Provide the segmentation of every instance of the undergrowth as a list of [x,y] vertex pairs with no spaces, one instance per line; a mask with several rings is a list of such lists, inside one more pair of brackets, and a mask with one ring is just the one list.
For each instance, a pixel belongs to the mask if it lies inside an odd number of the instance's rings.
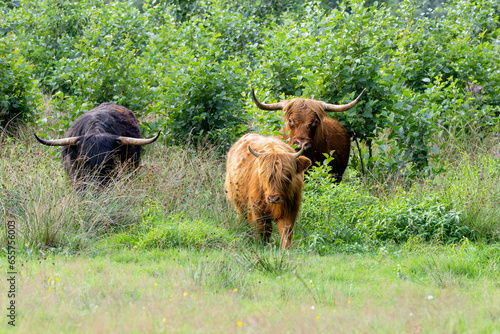
[[[247,224],[237,224],[236,214],[225,198],[223,187],[225,158],[214,148],[168,147],[158,142],[146,148],[141,167],[133,174],[120,173],[110,186],[100,191],[77,192],[68,180],[62,169],[58,149],[42,146],[35,142],[28,131],[22,131],[18,137],[4,138],[0,151],[0,204],[2,219],[16,220],[19,243],[26,252],[51,250],[69,252],[102,247],[127,247],[145,250],[175,248],[243,248],[239,257],[259,268],[270,262],[276,263],[271,268],[280,268],[278,255],[267,255],[263,258],[252,250],[264,247],[269,250],[279,245],[279,238],[274,234],[269,246],[254,238],[255,234]],[[481,148],[470,151],[462,147],[448,145],[454,152],[447,157],[445,173],[423,180],[385,182],[384,188],[372,181],[361,178],[352,170],[348,169],[344,182],[334,185],[329,178],[327,164],[315,167],[306,174],[303,201],[299,218],[295,227],[294,250],[324,254],[341,250],[347,252],[360,252],[386,245],[403,244],[414,237],[426,242],[454,244],[462,240],[494,242],[499,240],[499,195],[500,156],[495,137],[482,142]]]

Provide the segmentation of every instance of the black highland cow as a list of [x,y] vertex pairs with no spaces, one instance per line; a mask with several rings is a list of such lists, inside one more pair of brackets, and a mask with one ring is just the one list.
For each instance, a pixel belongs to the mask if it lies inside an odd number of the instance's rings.
[[64,167],[72,181],[79,184],[97,181],[98,185],[102,186],[108,183],[118,163],[125,164],[133,169],[139,167],[142,146],[152,143],[159,137],[160,133],[149,139],[143,139],[140,130],[138,122],[133,112],[126,108],[112,103],[104,103],[79,117],[66,133],[65,139],[49,140],[40,139],[35,133],[35,138],[42,144],[50,146],[63,146],[61,153]]

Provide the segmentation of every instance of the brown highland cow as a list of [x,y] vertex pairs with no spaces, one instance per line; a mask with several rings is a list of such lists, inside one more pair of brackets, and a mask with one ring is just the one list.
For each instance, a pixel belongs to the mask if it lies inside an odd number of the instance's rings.
[[266,137],[251,133],[240,138],[229,150],[227,161],[227,169],[225,185],[228,200],[234,205],[240,218],[246,213],[248,221],[257,229],[258,234],[268,241],[272,232],[272,222],[277,221],[278,231],[281,238],[281,248],[290,247],[293,234],[293,229],[300,207],[302,199],[303,173],[312,164],[308,158],[301,156],[303,150],[298,152],[282,141],[273,137]]
[[285,100],[278,103],[270,104],[265,104],[258,101],[252,87],[252,97],[257,107],[263,110],[285,110],[283,120],[286,124],[283,130],[284,138],[289,140],[289,144],[296,145],[299,150],[304,148],[304,156],[308,157],[313,163],[325,161],[324,153],[330,154],[333,150],[332,156],[335,158],[330,162],[331,172],[337,182],[341,182],[343,174],[349,161],[351,140],[348,133],[344,126],[338,121],[332,118],[328,118],[326,112],[343,112],[355,106],[362,96],[365,90],[353,101],[344,105],[336,105],[310,99],[297,98],[290,100]]

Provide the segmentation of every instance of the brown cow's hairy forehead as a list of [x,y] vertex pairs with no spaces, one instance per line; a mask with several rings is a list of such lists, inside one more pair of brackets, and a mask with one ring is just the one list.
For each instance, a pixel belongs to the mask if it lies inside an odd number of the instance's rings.
[[323,106],[323,102],[310,99],[306,99],[296,98],[287,103],[284,109],[285,110],[284,121],[286,122],[292,115],[296,118],[302,118],[306,119],[315,118],[315,117],[321,121],[328,116],[326,113]]
[[282,191],[286,190],[288,184],[294,180],[297,168],[296,158],[291,154],[285,153],[281,154],[277,153],[270,153],[268,154],[263,154],[259,159],[259,164],[261,177],[273,186]]

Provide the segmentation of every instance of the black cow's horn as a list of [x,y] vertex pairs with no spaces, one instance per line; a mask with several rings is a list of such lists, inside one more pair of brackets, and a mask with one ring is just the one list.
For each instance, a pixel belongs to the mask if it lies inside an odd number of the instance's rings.
[[253,150],[250,146],[249,144],[248,148],[251,154],[252,153],[255,157],[259,158],[261,155],[261,153],[259,153]]
[[296,159],[301,156],[304,150],[304,145],[303,145],[300,150],[299,152],[298,152],[294,155],[295,159]]
[[330,104],[323,102],[323,106],[325,111],[329,111],[338,112],[346,111],[355,106],[358,102],[364,93],[366,89],[366,87],[359,96],[354,100],[347,104],[343,105],[338,105]]
[[259,109],[266,110],[283,110],[286,104],[282,102],[278,103],[270,104],[265,104],[258,101],[255,95],[254,89],[252,86],[252,94],[253,100],[256,105]]
[[161,132],[157,132],[159,133],[154,137],[147,139],[140,138],[126,137],[117,137],[117,141],[122,145],[137,145],[135,146],[142,145],[146,145],[152,143],[158,139],[160,135]]
[[51,140],[45,140],[39,137],[34,133],[35,138],[41,143],[48,146],[62,146],[75,145],[78,138],[79,137],[69,137],[61,139]]

